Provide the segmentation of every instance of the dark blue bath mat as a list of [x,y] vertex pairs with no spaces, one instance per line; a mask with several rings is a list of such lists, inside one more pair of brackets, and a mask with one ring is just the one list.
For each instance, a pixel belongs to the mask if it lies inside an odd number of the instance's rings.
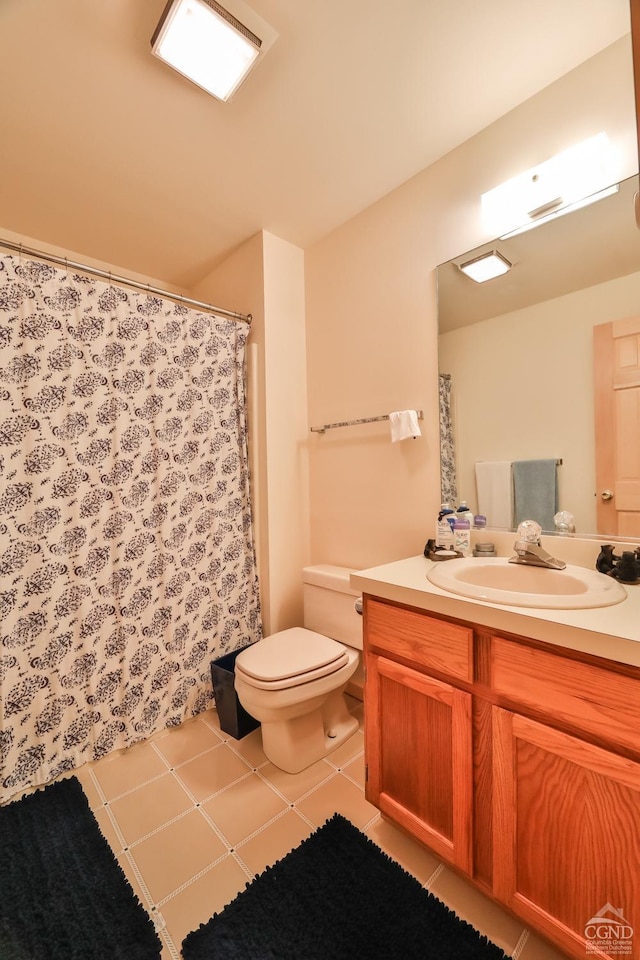
[[90,810],[87,799],[78,780],[70,777],[0,808],[0,960],[159,960],[161,944],[150,918],[136,897]]
[[184,960],[351,960],[355,957],[387,960],[505,960],[504,952],[459,918],[347,820],[336,814],[290,854],[260,875],[220,913],[186,937],[182,945]]

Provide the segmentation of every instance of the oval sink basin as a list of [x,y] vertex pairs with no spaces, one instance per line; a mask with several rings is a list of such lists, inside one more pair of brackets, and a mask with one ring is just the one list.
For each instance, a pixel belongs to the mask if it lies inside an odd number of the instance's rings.
[[625,588],[616,580],[596,571],[569,564],[561,570],[511,563],[505,558],[458,558],[435,563],[428,571],[427,577],[431,583],[451,593],[473,599],[516,606],[563,609],[577,609],[607,606],[621,602],[627,595]]

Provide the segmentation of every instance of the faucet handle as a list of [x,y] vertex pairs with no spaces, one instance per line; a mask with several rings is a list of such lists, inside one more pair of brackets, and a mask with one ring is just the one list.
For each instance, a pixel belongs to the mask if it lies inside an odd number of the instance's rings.
[[518,534],[518,538],[527,542],[539,545],[541,544],[542,527],[535,520],[524,520],[519,524],[517,532]]
[[554,515],[554,524],[557,532],[562,535],[571,534],[575,534],[576,530],[575,525],[575,518],[569,511],[560,511]]

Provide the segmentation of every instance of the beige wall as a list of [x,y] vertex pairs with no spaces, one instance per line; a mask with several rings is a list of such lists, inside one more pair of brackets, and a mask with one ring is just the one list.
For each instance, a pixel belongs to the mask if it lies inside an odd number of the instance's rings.
[[250,459],[264,630],[268,634],[302,622],[301,569],[308,561],[308,475],[306,437],[306,364],[304,284],[304,255],[301,249],[263,231],[238,248],[192,291],[194,296],[209,299],[224,308],[245,311],[253,316],[248,348]]
[[593,363],[592,326],[636,314],[640,303],[640,274],[634,274],[441,335],[439,346],[441,370],[452,374],[453,415],[460,496],[477,510],[474,464],[479,460],[505,460],[558,457],[564,461],[558,472],[559,507],[574,514],[578,532],[587,534],[596,532]]
[[[25,250],[31,248],[43,253],[62,258],[67,258],[70,264],[75,263],[82,264],[115,276],[121,276],[141,284],[159,288],[178,296],[191,296],[188,290],[153,276],[140,274],[128,268],[125,263],[117,264],[105,262],[88,256],[81,251],[62,248],[25,234],[5,229],[0,223],[0,239],[17,244],[22,244]],[[19,253],[0,247],[2,252],[19,256]]]
[[265,300],[266,434],[266,460],[262,486],[265,479],[268,493],[270,596],[270,618],[266,627],[272,632],[302,623],[301,569],[309,561],[308,518],[308,484],[306,396],[307,392],[306,365],[304,274],[304,255],[301,249],[264,232]]
[[307,357],[310,425],[369,416],[402,408],[424,408],[423,437],[391,445],[387,423],[337,430],[310,437],[311,560],[364,567],[419,553],[431,535],[440,498],[437,408],[437,319],[433,272],[437,265],[489,239],[480,222],[480,195],[504,180],[544,160],[569,145],[605,129],[621,153],[621,179],[638,171],[630,43],[624,39],[477,135],[308,250],[306,256]]

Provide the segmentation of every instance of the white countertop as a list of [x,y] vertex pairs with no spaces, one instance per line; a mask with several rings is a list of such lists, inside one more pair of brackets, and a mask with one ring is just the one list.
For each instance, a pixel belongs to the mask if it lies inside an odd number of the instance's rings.
[[427,571],[435,563],[422,555],[359,571],[351,575],[351,585],[363,593],[499,630],[640,667],[640,584],[626,587],[627,599],[612,606],[579,610],[525,608],[474,600],[452,594],[432,584],[427,578]]

